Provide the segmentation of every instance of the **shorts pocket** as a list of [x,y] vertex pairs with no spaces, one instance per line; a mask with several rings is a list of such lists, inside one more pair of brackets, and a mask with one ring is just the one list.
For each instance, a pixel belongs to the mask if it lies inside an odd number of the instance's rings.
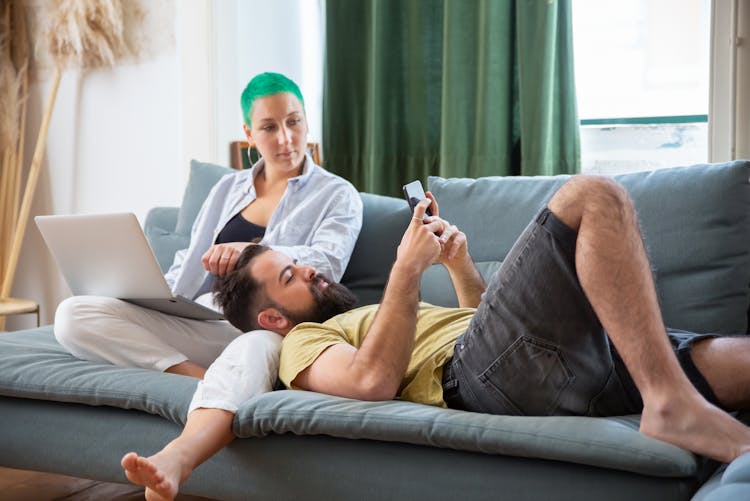
[[529,415],[542,416],[555,414],[562,393],[576,378],[567,365],[562,352],[554,345],[530,336],[522,336],[514,341],[490,366],[479,375],[479,379],[489,392],[494,394],[502,404],[508,408],[505,414]]

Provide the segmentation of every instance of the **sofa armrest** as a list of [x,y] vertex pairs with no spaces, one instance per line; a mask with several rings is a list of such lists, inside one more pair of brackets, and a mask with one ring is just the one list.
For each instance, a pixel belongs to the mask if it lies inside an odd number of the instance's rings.
[[690,501],[716,501],[739,500],[750,499],[750,453],[745,453],[737,458],[732,462],[719,468],[715,473],[694,495]]
[[176,207],[153,207],[147,214],[144,224],[144,232],[161,268],[162,272],[166,273],[173,261],[176,252],[188,246],[190,236],[176,233],[175,229],[180,208]]

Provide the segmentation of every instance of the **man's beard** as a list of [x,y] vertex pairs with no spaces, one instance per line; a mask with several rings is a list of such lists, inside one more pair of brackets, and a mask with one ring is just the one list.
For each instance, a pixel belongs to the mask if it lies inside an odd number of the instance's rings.
[[[296,325],[303,322],[310,322],[321,323],[337,315],[350,310],[357,304],[357,298],[347,287],[331,280],[324,275],[316,274],[310,288],[314,298],[315,304],[310,311],[291,311],[285,309],[281,310],[284,315]],[[319,289],[318,284],[321,280],[329,285],[323,289]]]

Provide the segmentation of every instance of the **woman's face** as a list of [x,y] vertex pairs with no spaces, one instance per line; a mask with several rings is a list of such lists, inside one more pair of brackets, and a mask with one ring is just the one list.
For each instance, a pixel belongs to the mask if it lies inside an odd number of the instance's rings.
[[302,104],[296,96],[290,93],[285,92],[257,99],[253,104],[251,115],[252,131],[245,124],[244,128],[249,142],[254,145],[270,167],[286,170],[300,169],[304,161],[306,150],[308,128]]

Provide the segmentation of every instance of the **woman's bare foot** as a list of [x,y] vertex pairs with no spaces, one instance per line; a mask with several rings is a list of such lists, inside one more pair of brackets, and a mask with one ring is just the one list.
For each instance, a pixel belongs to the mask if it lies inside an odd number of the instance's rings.
[[673,394],[661,405],[657,404],[645,405],[641,419],[640,430],[643,434],[725,463],[730,462],[743,453],[750,451],[750,429],[725,412],[709,403],[691,387],[688,391]]
[[146,488],[145,497],[148,501],[172,501],[178,493],[180,483],[188,476],[190,472],[185,473],[177,459],[165,449],[153,456],[146,458],[139,456],[134,452],[127,453],[121,461],[126,477],[134,484],[141,485]]

